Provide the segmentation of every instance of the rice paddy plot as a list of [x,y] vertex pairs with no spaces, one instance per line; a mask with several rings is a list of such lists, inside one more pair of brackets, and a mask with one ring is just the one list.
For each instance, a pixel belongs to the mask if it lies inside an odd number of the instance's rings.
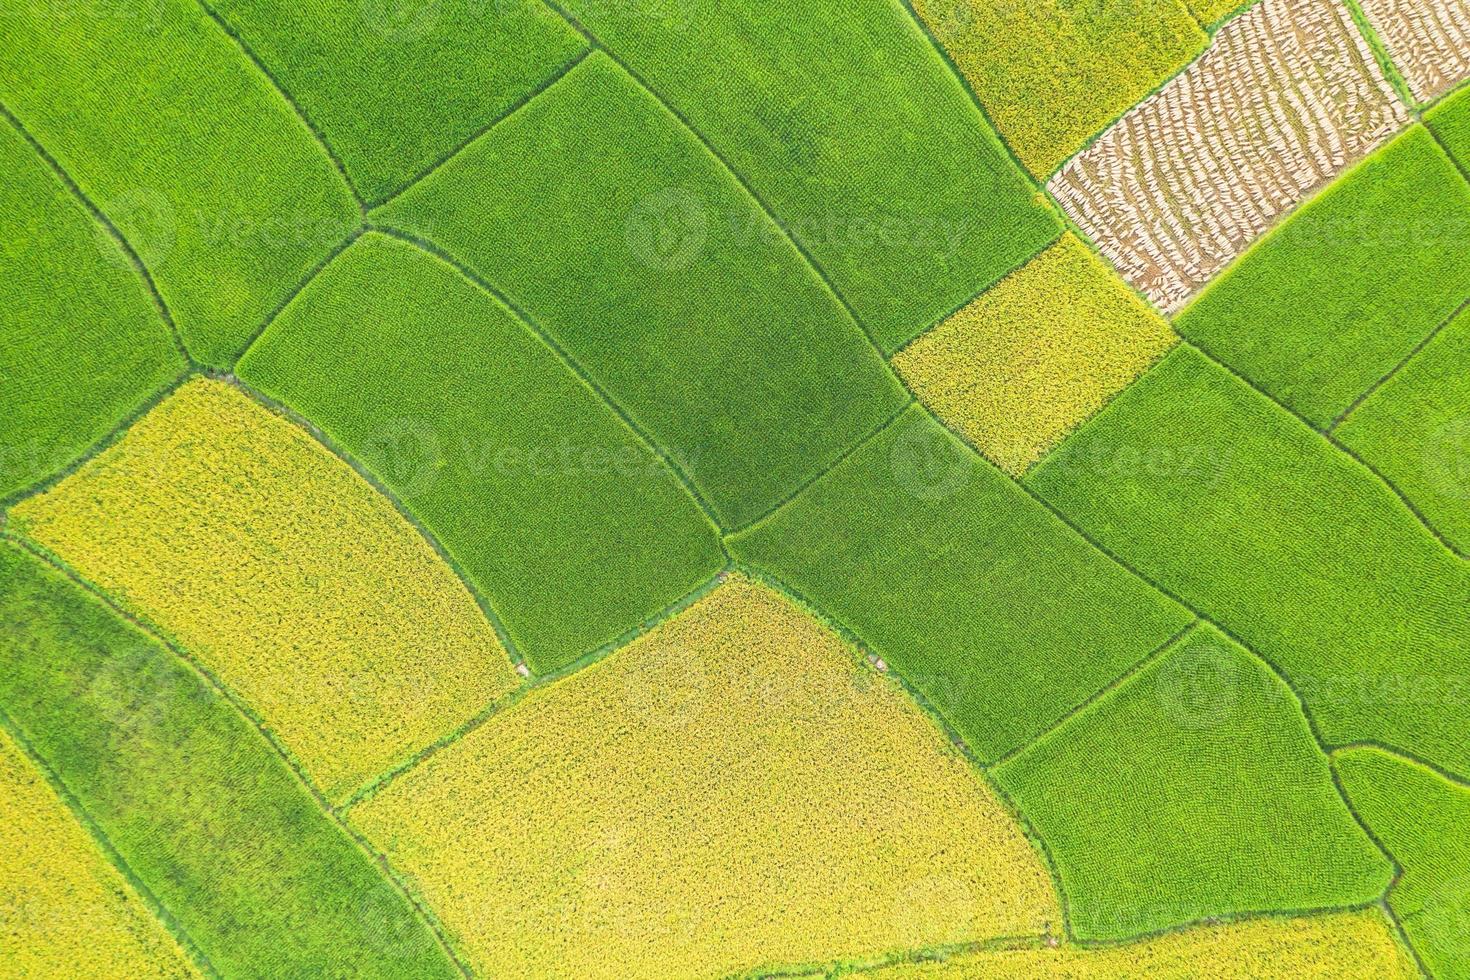
[[1191,347],[1180,346],[1075,433],[1025,478],[1032,488],[1122,559],[1219,623],[1284,672],[1302,696],[1328,744],[1374,739],[1402,746],[1455,772],[1470,772],[1464,652],[1470,645],[1470,622],[1464,614],[1470,572],[1376,476],[1307,426]]
[[1396,66],[1417,99],[1427,101],[1470,77],[1470,4],[1463,0],[1360,0],[1361,9],[1374,30],[1384,42]]
[[32,762],[7,734],[0,730],[0,959],[8,976],[77,976],[147,978],[180,978],[201,976],[198,970],[128,882],[112,864]]
[[1373,466],[1405,494],[1446,539],[1464,553],[1470,553],[1470,312],[1462,312],[1347,416],[1335,432],[1337,438]]
[[440,244],[528,312],[689,475],[724,527],[740,527],[763,514],[903,405],[906,394],[852,320],[745,191],[663,107],[604,54],[591,55],[553,88],[372,217]]
[[1033,3],[979,2],[972,0],[916,0],[915,8],[967,78],[1001,134],[1030,172],[1044,179],[1093,136],[1193,59],[1206,45],[1207,37],[1181,0],[1123,0],[1119,3],[1087,4],[1056,0]]
[[1222,916],[1285,909],[1329,908],[1371,903],[1387,888],[1394,869],[1356,823],[1334,788],[1329,767],[1289,687],[1264,665],[1212,627],[1200,625],[1174,644],[1159,658],[991,772],[1046,844],[1067,902],[1071,933],[1081,939],[1121,939]]
[[1069,234],[935,328],[915,339],[891,359],[894,368],[923,403],[1003,470],[1017,476],[1161,356],[1177,339],[1167,323],[1118,279],[1111,268]]
[[369,233],[342,254],[277,319],[238,366],[240,377],[304,415],[372,472],[435,535],[498,614],[517,649],[537,672],[553,671],[638,626],[709,578],[724,562],[716,531],[670,468],[540,340],[503,305],[442,260],[400,240]]
[[0,117],[0,168],[7,176],[0,188],[0,314],[5,320],[4,342],[0,344],[0,480],[1,499],[60,471],[184,369],[184,360],[126,253],[46,165],[18,130]]
[[208,0],[301,107],[341,159],[347,175],[365,199],[383,199],[440,160],[549,80],[586,45],[567,23],[538,0],[436,0],[396,3],[385,0]]
[[951,724],[981,759],[990,762],[1030,740],[1183,628],[1190,620],[1185,611],[1106,558],[916,406],[768,519],[727,542],[734,557],[778,578],[857,635],[866,646],[893,666]]
[[[568,0],[563,5],[712,144],[831,278],[888,354],[1055,239],[1061,227],[909,12],[897,0],[771,0],[761,3],[698,3],[652,0],[635,13],[606,0]],[[742,209],[734,217],[760,236],[768,233]]]
[[1224,924],[1199,926],[1140,941],[1102,947],[1036,948],[976,953],[927,962],[907,963],[863,974],[878,980],[1037,980],[1117,980],[1146,977],[1156,980],[1339,980],[1370,977],[1379,980],[1413,980],[1421,974],[1401,945],[1388,918],[1375,908],[1358,911],[1291,917],[1265,917]]
[[1434,977],[1453,978],[1470,975],[1470,856],[1464,828],[1470,823],[1470,785],[1450,781],[1429,768],[1379,748],[1363,747],[1334,752],[1333,762],[1349,799],[1384,847],[1402,867],[1402,875],[1389,894],[1389,905],[1397,913],[1408,939]]
[[874,956],[896,949],[1056,932],[1060,915],[1045,866],[1007,810],[894,682],[864,665],[854,650],[779,593],[734,576],[696,603],[606,659],[533,692],[351,810],[348,818],[416,881],[476,970],[485,975],[561,977],[717,976],[758,967]]
[[215,970],[222,976],[300,976],[331,972],[342,976],[451,978],[460,976],[408,901],[382,877],[379,867],[324,811],[256,729],[169,650],[128,624],[59,573],[7,543],[0,544],[0,707],[92,819],[139,880],[169,912]]
[[1067,212],[1126,278],[1164,311],[1171,312],[1245,250],[1280,217],[1411,121],[1344,6],[1334,0],[1264,0],[1223,26],[1204,55],[1107,130],[1097,141],[1069,161],[1047,184]]
[[1175,319],[1175,328],[1320,428],[1326,428],[1405,357],[1470,295],[1470,187],[1424,127],[1416,126],[1365,160],[1258,242]]
[[246,702],[281,739],[327,796],[338,803],[363,783],[462,724],[515,685],[510,661],[469,593],[424,539],[377,491],[301,429],[222,381],[193,380],[154,409],[111,447],[45,494],[25,501],[12,511],[15,530],[34,540],[182,644]]
[[118,228],[154,278],[193,357],[211,367],[228,368],[262,321],[359,222],[359,210],[329,157],[291,107],[195,0],[155,0],[123,14],[107,3],[68,4],[64,14],[51,4],[22,4],[5,13],[6,44],[0,46],[0,98]]

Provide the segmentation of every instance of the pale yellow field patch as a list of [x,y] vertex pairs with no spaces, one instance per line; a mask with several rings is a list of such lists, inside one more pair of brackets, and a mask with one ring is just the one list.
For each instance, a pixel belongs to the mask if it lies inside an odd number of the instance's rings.
[[818,961],[937,944],[1060,931],[1060,915],[1048,872],[1008,811],[894,681],[867,668],[837,636],[776,592],[734,576],[694,605],[601,662],[533,692],[351,810],[350,819],[412,878],[477,970],[488,976],[598,977],[717,976],[763,964]]
[[1173,312],[1288,211],[1412,121],[1344,5],[1336,0],[1263,0],[1222,27],[1203,56],[1114,124],[1093,144],[1074,157],[1047,183],[1062,207],[1127,279],[1167,314]]
[[1178,339],[1166,321],[1146,304],[1079,240],[1069,234],[938,326],[916,339],[892,358],[893,367],[926,406],[1004,470],[1019,476],[1075,427],[1098,411],[1107,401],[1171,348]]
[[31,762],[9,736],[0,731],[0,975],[26,977],[192,977],[200,975],[181,948],[85,830]]
[[13,526],[168,634],[234,690],[279,738],[329,798],[342,801],[363,783],[463,724],[515,684],[510,662],[472,596],[420,534],[365,480],[291,421],[274,414],[228,383],[200,379],[186,384],[135,424],[124,437],[54,488],[15,507]]
[[1397,67],[1417,99],[1426,101],[1444,92],[1470,76],[1470,0],[1360,0],[1363,12],[1386,46]]
[[1172,980],[1410,980],[1420,975],[1381,911],[1371,910],[1296,918],[1266,918],[1179,931],[1145,941],[1101,948],[1022,949],[960,956],[943,963],[905,964],[861,974],[879,980],[918,980],[922,978],[961,980]]

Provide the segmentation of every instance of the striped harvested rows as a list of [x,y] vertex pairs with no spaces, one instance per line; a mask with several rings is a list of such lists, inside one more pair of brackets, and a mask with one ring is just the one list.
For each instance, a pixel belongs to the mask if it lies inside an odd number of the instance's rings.
[[1362,9],[1369,21],[1385,42],[1396,65],[1417,98],[1425,102],[1470,76],[1470,4],[1463,0],[1361,0]]
[[1265,0],[1225,26],[1199,60],[1119,121],[1091,146],[1072,159],[1047,185],[1064,209],[1110,258],[1124,277],[1162,309],[1171,312],[1240,253],[1283,214],[1407,124],[1409,117],[1344,7],[1333,0]]

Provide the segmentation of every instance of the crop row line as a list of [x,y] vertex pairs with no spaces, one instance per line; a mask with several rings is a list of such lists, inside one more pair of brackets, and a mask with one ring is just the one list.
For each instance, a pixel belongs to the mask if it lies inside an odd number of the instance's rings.
[[200,7],[216,23],[274,88],[282,99],[288,104],[309,131],[328,158],[356,202],[361,216],[366,217],[367,207],[346,168],[344,163],[319,127],[287,88],[264,63],[236,29],[206,0],[198,0]]
[[0,113],[30,145],[47,166],[123,251],[137,275],[141,278],[181,357],[188,364],[194,364],[193,358],[185,346],[168,304],[164,300],[150,272],[132,245],[121,231],[82,189],[78,183],[60,163],[4,104],[0,102]]
[[410,903],[450,960],[467,979],[473,975],[449,942],[441,923],[392,870],[385,857],[351,827],[330,803],[289,750],[282,745],[252,708],[206,666],[155,624],[125,607],[107,591],[84,576],[57,555],[35,542],[7,531],[1,534],[56,570],[97,599],[115,615],[167,649],[199,677],[247,721],[281,760],[322,811],[380,870],[388,884]]
[[[198,968],[208,977],[219,978],[220,974],[172,912],[147,886],[117,850],[109,837],[4,709],[0,706],[0,731],[7,733],[40,773],[105,857],[118,871],[138,895],[150,912],[180,945]],[[6,535],[0,535],[7,540],[16,540]]]

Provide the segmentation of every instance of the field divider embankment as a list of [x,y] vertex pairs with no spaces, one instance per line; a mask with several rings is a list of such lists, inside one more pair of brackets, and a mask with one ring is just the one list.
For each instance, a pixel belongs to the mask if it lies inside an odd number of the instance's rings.
[[510,104],[505,110],[444,153],[395,189],[373,200],[365,202],[364,220],[370,220],[368,213],[389,203],[430,176],[487,133],[519,112],[552,88],[598,48],[588,45],[550,74],[535,87]]
[[512,313],[522,324],[547,346],[566,367],[604,404],[620,419],[623,423],[672,473],[695,502],[719,537],[727,532],[716,516],[709,502],[677,459],[656,442],[645,428],[585,370],[581,364],[527,311],[461,260],[435,242],[393,227],[373,224],[364,229],[402,241],[449,265],[468,281],[482,290]]
[[51,551],[21,535],[5,529],[0,536],[11,541],[64,576],[103,604],[109,611],[171,652],[249,723],[266,742],[326,816],[378,869],[385,881],[408,901],[446,955],[464,977],[469,978],[473,975],[448,940],[445,930],[434,914],[392,869],[384,856],[346,822],[339,808],[335,807],[307,775],[298,761],[279,741],[246,703],[205,666],[160,628],[124,607],[108,592],[88,579]]
[[[153,915],[178,943],[195,966],[207,977],[218,979],[221,975],[168,908],[146,885],[116,849],[107,835],[47,762],[35,749],[27,737],[4,709],[0,706],[0,730],[9,736],[42,775],[48,785],[99,849],[104,857],[125,879]],[[11,541],[10,535],[0,535]]]
[[1332,447],[1353,461],[1372,476],[1378,483],[1392,494],[1425,531],[1435,538],[1448,553],[1462,561],[1470,558],[1447,539],[1394,483],[1352,449],[1334,437],[1331,424],[1325,429],[1317,427],[1290,407],[1284,404],[1247,377],[1192,340],[1181,340],[1181,344],[1191,348],[1204,358],[1256,392],[1275,406],[1291,416],[1302,425],[1322,438]]
[[142,280],[179,353],[186,363],[193,366],[195,362],[183,341],[169,306],[161,295],[150,272],[133,246],[106,214],[100,209],[59,162],[36,138],[29,130],[4,104],[0,102],[0,113],[31,146],[47,166],[123,251],[132,267]]
[[290,91],[263,62],[236,29],[206,0],[198,0],[200,7],[234,43],[295,113],[312,135],[319,146],[329,159],[358,206],[360,214],[365,218],[368,208],[341,158],[323,132]]
[[336,808],[336,813],[344,816],[353,808],[371,798],[383,789],[434,755],[458,742],[531,693],[602,660],[641,637],[688,608],[720,586],[736,568],[727,560],[727,564],[698,586],[634,628],[556,670],[533,677],[507,694],[494,700],[475,716],[438,740],[422,748],[398,765],[372,778]]

